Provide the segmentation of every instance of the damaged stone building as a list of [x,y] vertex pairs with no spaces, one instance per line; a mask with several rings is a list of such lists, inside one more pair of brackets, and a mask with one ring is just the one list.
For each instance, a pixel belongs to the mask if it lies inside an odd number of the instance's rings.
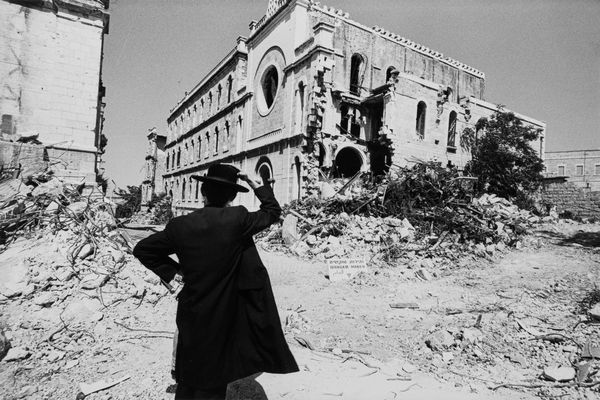
[[[482,72],[381,28],[370,28],[350,19],[347,13],[307,0],[270,0],[265,15],[258,21],[251,21],[249,37],[239,37],[235,46],[172,110],[168,118],[164,188],[173,198],[173,204],[179,213],[203,206],[198,184],[191,176],[204,173],[210,164],[216,162],[231,163],[246,171],[274,180],[274,192],[282,204],[306,196],[322,180],[351,177],[361,171],[376,176],[384,173],[393,165],[406,165],[417,160],[436,160],[461,167],[470,157],[460,146],[460,133],[467,127],[474,127],[477,120],[496,111],[497,106],[484,100],[485,77]],[[251,207],[257,204],[250,192],[239,197],[237,202]],[[517,114],[525,122],[545,131],[543,122]],[[534,145],[543,153],[543,142]]]
[[109,0],[0,0],[0,170],[24,177],[42,167],[48,167],[57,175],[67,181],[94,185],[100,156],[106,141],[102,134],[104,88],[101,81],[104,37],[108,32],[108,14]]
[[147,138],[147,145],[144,170],[145,174],[141,187],[141,204],[142,210],[147,210],[149,205],[152,200],[154,195],[160,192],[164,193],[163,189],[164,187],[163,176],[165,172],[166,164],[166,155],[165,150],[166,136],[158,132],[156,128],[152,128],[148,131]]

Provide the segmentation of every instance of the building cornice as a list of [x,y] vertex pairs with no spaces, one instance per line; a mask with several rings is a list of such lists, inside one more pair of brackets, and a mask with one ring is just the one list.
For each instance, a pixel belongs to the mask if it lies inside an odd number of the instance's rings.
[[173,118],[173,116],[181,110],[191,98],[195,96],[198,92],[202,90],[207,83],[216,75],[223,70],[228,63],[235,59],[236,56],[247,56],[248,53],[246,45],[246,38],[241,36],[237,38],[238,44],[210,71],[208,72],[200,82],[195,85],[189,93],[187,92],[183,99],[178,102],[174,108],[170,110],[169,116],[167,120],[169,123]]
[[[505,107],[504,111],[512,113],[519,119],[534,125],[536,125],[546,130],[546,122],[538,120],[522,114],[515,112]],[[470,97],[469,99],[471,103],[475,104],[493,111],[495,111],[498,109],[498,105],[484,100],[478,99],[474,97]]]
[[377,26],[370,28],[351,19],[348,13],[325,5],[322,5],[318,2],[311,2],[311,8],[317,10],[330,16],[344,21],[356,27],[372,33],[422,54],[426,55],[446,64],[457,68],[480,78],[485,79],[485,74],[481,71],[454,59],[445,56],[441,53],[396,34],[389,32],[383,28]]

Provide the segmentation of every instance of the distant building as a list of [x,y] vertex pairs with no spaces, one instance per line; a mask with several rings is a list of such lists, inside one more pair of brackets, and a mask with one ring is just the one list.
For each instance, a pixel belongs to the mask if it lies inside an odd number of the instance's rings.
[[166,166],[166,155],[165,150],[166,136],[158,133],[156,128],[152,128],[147,135],[148,142],[145,160],[145,177],[141,187],[142,195],[142,199],[141,203],[142,209],[146,209],[154,194],[162,193],[166,192],[166,188],[164,184],[163,177]]
[[593,191],[600,191],[600,149],[596,150],[557,151],[545,152],[545,174],[547,178],[553,178],[564,177],[567,181],[572,183],[581,188],[587,188]]
[[[497,110],[497,105],[484,100],[485,76],[482,72],[433,50],[378,27],[370,28],[350,19],[347,13],[307,0],[269,0],[265,17],[250,23],[250,37],[238,37],[236,46],[172,109],[168,119],[167,152],[165,182],[180,213],[203,206],[198,182],[190,177],[195,174],[203,174],[212,162],[231,163],[244,170],[275,179],[274,192],[282,204],[306,196],[322,179],[350,177],[361,171],[375,175],[384,174],[392,164],[407,165],[416,159],[431,160],[463,166],[471,157],[460,145],[463,129],[473,128],[479,118],[489,116]],[[545,124],[532,118],[515,113],[523,122],[545,132]],[[238,203],[250,206],[256,205],[253,193],[238,196]],[[532,144],[543,155],[543,141]]]
[[[106,141],[102,135],[104,87],[101,82],[104,35],[108,33],[108,0],[0,0],[0,148],[18,148],[18,139],[30,142],[35,137],[47,151],[49,167],[58,175],[74,182],[85,181],[90,184],[95,184],[98,160]],[[0,158],[0,167],[15,168],[17,164],[28,164],[27,157]]]

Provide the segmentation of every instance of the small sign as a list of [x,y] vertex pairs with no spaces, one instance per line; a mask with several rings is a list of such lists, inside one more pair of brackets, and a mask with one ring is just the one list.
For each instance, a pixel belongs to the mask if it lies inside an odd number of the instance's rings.
[[327,261],[329,272],[329,278],[331,282],[346,280],[350,279],[354,276],[361,272],[367,272],[368,270],[364,259],[332,258]]

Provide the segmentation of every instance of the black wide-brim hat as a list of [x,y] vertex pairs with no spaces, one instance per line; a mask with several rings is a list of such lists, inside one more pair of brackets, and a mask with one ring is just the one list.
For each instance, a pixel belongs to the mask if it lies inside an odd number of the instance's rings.
[[211,182],[235,188],[239,192],[249,192],[249,189],[241,185],[237,184],[239,169],[231,165],[225,164],[214,164],[209,167],[207,172],[204,176],[196,175],[192,175],[193,178],[202,182]]

